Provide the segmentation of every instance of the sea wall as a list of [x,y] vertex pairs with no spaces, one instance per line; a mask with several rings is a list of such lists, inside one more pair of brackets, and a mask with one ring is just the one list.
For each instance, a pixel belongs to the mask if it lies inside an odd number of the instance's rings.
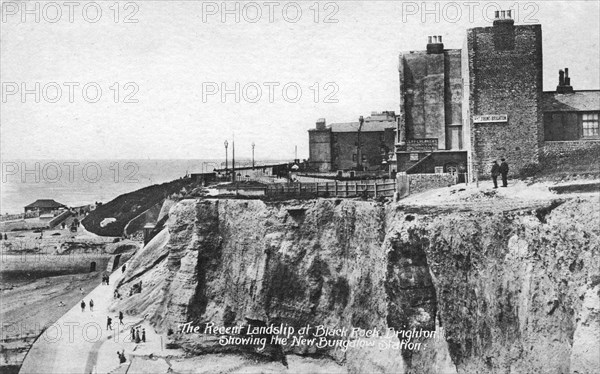
[[[214,337],[179,333],[180,324],[234,326],[246,323],[281,324],[295,327],[323,325],[331,328],[436,331],[436,339],[411,339],[422,344],[422,349],[391,348],[377,344],[373,348],[329,349],[281,344],[271,348],[267,356],[276,361],[291,355],[327,357],[350,372],[446,373],[503,372],[587,373],[599,365],[600,308],[598,302],[600,275],[599,206],[592,200],[570,200],[541,209],[521,209],[494,214],[484,211],[445,212],[432,210],[420,212],[397,205],[345,199],[320,199],[301,202],[270,203],[254,200],[185,200],[171,207],[166,228],[134,257],[120,286],[125,296],[135,283],[143,283],[141,292],[116,302],[113,307],[129,314],[146,315],[159,331],[169,332],[171,343],[197,355],[215,352],[236,353],[243,347],[222,347]],[[398,344],[404,339],[391,337],[387,341]]]

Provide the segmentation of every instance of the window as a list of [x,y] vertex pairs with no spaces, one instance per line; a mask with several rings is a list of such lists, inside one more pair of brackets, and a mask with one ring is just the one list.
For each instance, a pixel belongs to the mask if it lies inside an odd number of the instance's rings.
[[599,114],[597,113],[582,114],[583,132],[583,137],[592,137],[599,136]]

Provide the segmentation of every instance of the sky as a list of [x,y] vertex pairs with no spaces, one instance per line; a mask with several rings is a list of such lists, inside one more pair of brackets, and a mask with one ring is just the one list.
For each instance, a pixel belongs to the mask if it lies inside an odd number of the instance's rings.
[[74,1],[71,7],[62,2],[36,1],[2,1],[0,74],[3,87],[0,114],[1,159],[212,159],[225,157],[224,140],[236,143],[236,157],[250,157],[253,142],[257,159],[292,159],[297,145],[299,158],[308,158],[308,131],[320,117],[330,122],[354,121],[375,111],[399,109],[398,52],[425,49],[428,35],[441,35],[446,48],[462,48],[467,28],[489,26],[495,9],[515,9],[516,24],[541,24],[543,36],[544,90],[555,90],[559,69],[568,67],[574,89],[600,89],[599,40],[599,1],[506,2],[294,1],[223,2],[201,1],[98,1],[94,2]]

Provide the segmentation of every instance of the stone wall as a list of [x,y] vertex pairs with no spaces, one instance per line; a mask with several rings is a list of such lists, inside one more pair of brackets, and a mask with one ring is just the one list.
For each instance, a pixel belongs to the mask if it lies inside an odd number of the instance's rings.
[[491,27],[469,29],[467,33],[470,90],[469,97],[470,115],[508,114],[508,121],[495,123],[473,123],[471,118],[471,135],[473,172],[487,173],[492,161],[505,157],[511,166],[510,174],[517,173],[524,165],[538,162],[540,149],[543,139],[542,102],[542,38],[540,25],[520,25],[504,24]]
[[590,149],[591,148],[600,146],[600,139],[596,140],[589,140],[567,141],[548,141],[544,142],[544,146],[543,151],[544,155],[548,156],[559,155],[566,153],[572,152],[576,150]]
[[456,184],[456,176],[448,173],[442,174],[409,174],[409,190],[410,194],[420,193],[432,189],[445,187]]

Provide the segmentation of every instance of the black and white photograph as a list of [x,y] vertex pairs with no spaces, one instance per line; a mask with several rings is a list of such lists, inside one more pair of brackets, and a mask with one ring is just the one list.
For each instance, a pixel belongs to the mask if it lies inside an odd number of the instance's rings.
[[0,168],[0,374],[600,374],[600,0],[521,1],[285,0],[0,0]]

